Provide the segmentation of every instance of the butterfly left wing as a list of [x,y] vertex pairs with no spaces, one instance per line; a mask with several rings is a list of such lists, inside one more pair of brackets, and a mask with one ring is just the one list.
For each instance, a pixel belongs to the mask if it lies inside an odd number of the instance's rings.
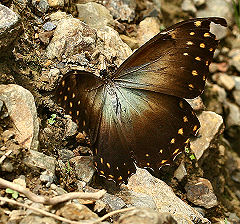
[[146,43],[131,55],[119,68],[113,76],[115,82],[122,86],[130,88],[142,89],[159,92],[183,98],[194,98],[201,94],[204,88],[205,82],[209,72],[209,65],[212,60],[214,52],[218,44],[218,40],[216,40],[215,35],[210,32],[210,24],[212,23],[219,24],[223,26],[227,26],[225,19],[216,17],[210,17],[208,18],[200,18],[192,19],[178,23],[161,32]]
[[112,83],[111,86],[106,86],[105,91],[105,102],[103,108],[102,116],[99,128],[99,132],[94,145],[95,153],[95,166],[97,167],[99,174],[104,176],[109,179],[112,179],[118,183],[127,182],[128,177],[135,172],[134,162],[138,167],[150,168],[157,174],[160,167],[167,164],[171,164],[175,157],[184,150],[187,141],[190,135],[195,133],[200,125],[190,105],[184,99],[155,92],[120,87]]

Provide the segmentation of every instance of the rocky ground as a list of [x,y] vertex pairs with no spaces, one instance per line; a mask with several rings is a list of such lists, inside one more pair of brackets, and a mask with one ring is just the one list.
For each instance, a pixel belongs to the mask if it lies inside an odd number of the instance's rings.
[[[0,206],[0,223],[113,223],[210,223],[240,223],[240,57],[240,27],[237,26],[240,16],[234,13],[233,3],[228,0],[136,0],[113,0],[105,1],[75,0],[4,0],[0,6]],[[118,66],[136,49],[164,28],[185,19],[209,16],[225,17],[229,28],[218,31],[217,36],[221,41],[210,68],[210,73],[204,94],[189,102],[197,113],[201,124],[198,137],[191,140],[191,148],[195,155],[190,151],[181,156],[172,167],[162,170],[161,180],[153,176],[146,170],[138,169],[136,174],[130,177],[128,184],[120,187],[96,175],[92,160],[92,155],[86,135],[77,131],[77,126],[54,101],[54,91],[61,77],[70,70],[88,70],[97,74],[106,65]],[[82,195],[63,201],[53,202],[48,199],[58,195],[63,195],[70,192],[91,192],[86,201]],[[101,191],[104,195],[98,196],[94,194],[101,189],[107,189],[107,194]],[[129,207],[129,211],[122,210],[115,215],[110,212]],[[37,194],[46,198],[37,199]],[[103,215],[111,213],[111,218]],[[30,192],[35,194],[29,197]]]

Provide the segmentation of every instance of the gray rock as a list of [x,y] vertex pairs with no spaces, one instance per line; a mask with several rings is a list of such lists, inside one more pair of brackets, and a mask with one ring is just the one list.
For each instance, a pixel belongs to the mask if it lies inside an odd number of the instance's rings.
[[91,27],[99,29],[104,27],[107,25],[113,25],[114,23],[113,18],[108,9],[106,9],[103,5],[93,2],[88,2],[90,3],[82,4],[76,4],[76,5],[78,12],[78,19],[79,19],[87,24]]
[[144,44],[149,40],[154,37],[154,36],[160,32],[160,23],[158,18],[156,17],[148,17],[139,23],[139,26],[137,32],[137,38],[140,46]]
[[232,49],[229,53],[229,57],[231,58],[230,61],[230,65],[234,66],[237,70],[239,73],[240,71],[240,49]]
[[219,134],[223,131],[223,120],[221,116],[213,112],[209,111],[203,111],[198,117],[198,118],[200,122],[201,126],[199,130],[199,136],[201,137],[193,139],[190,143],[190,146],[193,151],[195,154],[197,160],[199,160],[202,156],[204,152],[208,149],[211,143],[216,137]]
[[206,2],[206,0],[193,0],[194,5],[197,7],[203,6]]
[[39,125],[38,121],[36,108],[33,96],[29,91],[20,86],[13,84],[7,85],[0,85],[0,100],[3,101],[8,111],[10,117],[14,124],[15,134],[15,139],[26,148],[36,150],[38,147],[38,139]]
[[117,197],[117,196],[106,193],[103,197],[99,200],[105,203],[105,205],[107,205],[110,209],[110,211],[118,210],[121,209],[126,206],[125,202],[119,197]]
[[60,7],[64,7],[64,5],[68,5],[69,4],[69,0],[48,0],[49,6],[52,7],[56,7],[56,8]]
[[186,99],[186,101],[190,104],[194,111],[200,111],[204,109],[205,107],[201,97],[199,96],[193,99]]
[[237,105],[238,104],[240,107],[240,90],[234,90],[232,93],[235,101]]
[[193,14],[194,14],[198,11],[197,10],[192,0],[183,0],[181,7],[183,11],[189,12]]
[[82,180],[87,183],[90,183],[92,179],[93,175],[95,171],[94,164],[93,166],[93,161],[92,157],[88,156],[77,156],[71,159],[70,158],[70,162],[74,164],[76,174],[77,178],[78,179]]
[[232,77],[235,82],[235,90],[240,90],[240,77],[238,76],[232,76]]
[[24,164],[31,168],[36,168],[36,167],[41,169],[49,171],[51,173],[55,174],[56,159],[52,157],[51,157],[39,152],[31,150],[30,149],[28,153],[26,156],[23,160]]
[[3,105],[3,101],[1,99],[0,101],[0,111],[2,111]]
[[197,219],[203,222],[210,222],[206,219],[194,209],[190,206],[177,197],[169,186],[164,182],[152,176],[147,170],[138,168],[136,174],[132,175],[129,179],[128,186],[127,184],[128,189],[136,192],[141,193],[147,194],[151,196],[155,202],[158,210],[158,212],[169,212],[178,223],[189,223],[189,220],[193,221]]
[[74,157],[74,155],[73,151],[65,149],[60,149],[59,152],[59,156],[60,158],[64,163],[70,160],[70,159]]
[[65,130],[65,136],[64,136],[65,138],[68,137],[75,135],[78,131],[78,125],[70,119],[68,117]]
[[223,114],[223,105],[227,98],[227,95],[225,89],[215,84],[211,85],[210,86],[206,91],[206,95],[208,96],[207,109],[211,111],[213,111],[218,114]]
[[48,217],[44,217],[33,214],[29,215],[25,217],[21,220],[19,224],[39,224],[43,223],[52,224],[57,224],[57,222],[54,218]]
[[184,167],[184,162],[181,162],[181,163],[177,169],[176,169],[174,173],[174,177],[175,177],[179,180],[177,181],[181,181],[186,175],[187,177],[187,172],[185,166]]
[[40,178],[41,182],[45,183],[48,187],[49,186],[53,183],[54,178],[54,174],[50,172],[47,170],[43,172],[42,173],[40,176]]
[[49,7],[48,1],[46,0],[32,0],[32,4],[38,11],[42,13],[46,13],[48,11]]
[[233,89],[235,86],[235,82],[233,78],[225,73],[215,73],[212,77],[213,80],[217,82],[217,84],[221,86],[225,89],[229,91]]
[[224,105],[224,109],[227,115],[226,119],[225,120],[227,129],[228,128],[232,126],[240,126],[240,110],[238,106],[232,103],[227,101]]
[[94,48],[95,50],[96,36],[96,32],[85,24],[79,20],[74,18],[66,18],[68,19],[63,19],[59,21],[55,30],[54,35],[51,41],[46,50],[47,57],[50,59],[57,58],[60,60],[64,57],[68,57],[84,50],[93,51]]
[[[206,3],[206,7],[202,9],[199,9],[196,14],[197,17],[208,17],[213,16],[222,17],[226,19],[229,27],[230,26],[233,24],[233,9],[231,1],[221,0],[207,0]],[[223,32],[224,34],[221,35],[226,35],[224,30],[219,30],[219,33]]]
[[194,204],[200,206],[202,206],[208,209],[214,207],[218,205],[217,198],[213,191],[213,189],[210,181],[208,180],[203,178],[199,178],[197,181],[193,181],[188,183],[187,184],[185,187],[187,194],[187,199],[193,203]]
[[130,224],[128,223],[135,224],[162,224],[166,223],[171,224],[177,224],[178,222],[174,219],[172,214],[171,213],[163,212],[165,213],[160,213],[148,208],[137,208],[133,210],[128,212],[127,212],[120,216],[119,221],[118,219],[117,224]]
[[20,21],[20,17],[14,12],[5,6],[0,4],[0,57],[4,57],[5,56],[12,51],[15,41],[19,38],[21,33],[22,33],[23,29],[22,25]]
[[50,31],[56,28],[56,25],[54,23],[50,22],[47,22],[43,25],[43,29],[46,31]]
[[1,171],[6,172],[12,172],[14,169],[14,167],[11,161],[6,160],[2,163],[4,164],[1,164]]
[[119,19],[123,21],[127,21],[130,22],[134,19],[135,15],[136,1],[134,0],[107,0],[109,1],[105,1],[105,7],[109,10],[111,14],[115,19]]
[[142,193],[131,191],[123,190],[125,191],[121,191],[118,195],[127,205],[127,207],[136,207],[149,208],[155,210],[157,209],[156,205],[153,199],[150,195]]

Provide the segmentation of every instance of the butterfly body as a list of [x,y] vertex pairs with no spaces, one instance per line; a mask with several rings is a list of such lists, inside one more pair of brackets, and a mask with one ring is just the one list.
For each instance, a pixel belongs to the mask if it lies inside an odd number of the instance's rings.
[[118,183],[126,182],[130,175],[136,172],[136,165],[145,168],[151,168],[156,174],[162,166],[171,164],[176,156],[183,151],[191,134],[195,134],[201,125],[191,107],[183,98],[194,98],[202,93],[208,72],[208,68],[213,57],[213,53],[217,46],[218,42],[210,31],[210,23],[214,22],[226,26],[226,20],[219,18],[213,17],[188,20],[174,25],[168,29],[158,34],[134,53],[113,73],[104,72],[98,77],[89,72],[83,71],[69,72],[60,83],[57,92],[58,103],[69,113],[79,126],[80,130],[87,132],[89,136],[94,156],[94,162],[99,174]]

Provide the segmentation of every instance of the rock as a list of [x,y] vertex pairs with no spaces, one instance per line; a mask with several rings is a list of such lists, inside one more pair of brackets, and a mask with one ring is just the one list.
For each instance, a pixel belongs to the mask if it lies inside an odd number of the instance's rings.
[[[108,207],[107,212],[108,210],[108,212],[117,210],[121,209],[126,206],[125,202],[119,197],[116,196],[108,193],[107,193],[99,200],[102,201],[104,204],[105,202],[106,207]],[[99,201],[95,202],[98,203],[98,202]]]
[[54,178],[54,174],[50,172],[47,170],[41,173],[43,174],[40,175],[40,179],[42,183],[46,184],[47,187],[51,187],[50,186],[53,182]]
[[139,26],[137,32],[137,38],[140,46],[144,44],[153,37],[160,32],[160,23],[157,17],[148,17],[139,23]]
[[228,128],[232,126],[240,126],[240,110],[238,106],[232,103],[227,101],[224,105],[224,109],[227,115],[226,119],[225,120],[227,129]]
[[56,28],[56,25],[54,23],[50,22],[47,22],[43,25],[43,29],[46,31],[51,31]]
[[240,71],[240,49],[232,49],[229,53],[229,57],[231,58],[230,61],[230,65],[234,66],[237,70],[239,73]]
[[240,90],[240,77],[238,76],[232,76],[233,79],[235,83],[235,90]]
[[57,7],[55,8],[60,7],[64,7],[65,3],[66,5],[69,4],[69,0],[48,0],[48,3],[50,7]]
[[240,90],[234,90],[232,93],[235,101],[240,107]]
[[218,114],[222,114],[223,116],[223,105],[225,102],[227,98],[227,95],[225,89],[215,84],[211,85],[206,89],[205,94],[207,97],[208,98],[207,107],[208,110],[213,111]]
[[202,156],[204,152],[208,149],[211,143],[223,130],[223,118],[219,115],[213,112],[209,111],[204,111],[198,116],[201,126],[198,133],[198,135],[201,137],[191,140],[190,145],[191,148],[195,154],[197,160],[199,160]]
[[[4,221],[6,222],[5,223],[20,223],[20,222],[23,218],[24,217],[26,216],[26,211],[24,210],[13,210],[10,212],[9,210],[9,215],[8,213],[9,219]],[[1,221],[3,221],[3,224],[4,222],[2,218],[1,216]]]
[[119,220],[115,223],[118,224],[130,224],[128,223],[135,224],[165,224],[163,223],[172,224],[177,224],[177,221],[173,218],[172,214],[166,212],[164,213],[159,213],[151,209],[147,208],[137,208],[133,210],[128,212],[127,212],[120,216]]
[[213,188],[210,181],[208,180],[203,178],[199,178],[197,181],[193,181],[188,183],[187,184],[185,187],[187,194],[187,199],[193,203],[194,204],[200,206],[202,206],[208,209],[214,207],[218,205],[217,198],[214,193],[213,190]]
[[59,159],[61,159],[64,163],[68,161],[74,157],[74,152],[70,151],[72,150],[64,149],[59,149]]
[[200,111],[204,109],[205,107],[203,103],[202,98],[199,96],[193,99],[186,99],[189,104],[190,104],[194,111]]
[[32,0],[32,4],[35,8],[35,9],[41,13],[46,13],[48,11],[49,7],[48,0]]
[[92,212],[89,208],[84,205],[72,203],[71,204],[67,204],[63,206],[63,207],[58,210],[57,209],[56,215],[58,215],[70,220],[76,221],[85,220],[92,220],[98,218],[98,215]]
[[84,50],[91,51],[95,49],[96,36],[96,32],[85,24],[79,20],[74,18],[66,18],[68,19],[63,19],[57,24],[57,28],[55,30],[54,35],[51,41],[46,50],[47,57],[50,59],[57,57],[60,61],[63,56],[67,58],[68,57],[72,55],[76,54]]
[[217,84],[221,86],[227,90],[229,91],[233,89],[235,86],[235,82],[233,78],[225,73],[215,73],[212,77],[213,80],[217,82]]
[[135,39],[137,38],[129,37],[127,36],[122,34],[121,36],[120,34],[120,37],[124,43],[125,43],[133,50],[139,48],[139,44],[137,40]]
[[194,5],[197,7],[203,6],[206,2],[206,0],[193,0]]
[[14,47],[14,44],[20,36],[23,30],[22,23],[21,25],[20,17],[14,12],[5,6],[1,4],[0,5],[0,57],[4,57],[10,53],[11,53]]
[[78,19],[79,19],[90,26],[91,27],[98,29],[105,27],[107,25],[112,25],[115,23],[114,22],[113,18],[108,9],[106,9],[103,5],[93,2],[88,2],[90,3],[82,4],[76,4],[77,9],[78,13]]
[[183,11],[184,11],[194,14],[198,11],[197,10],[192,0],[183,0],[181,7]]
[[42,153],[36,151],[30,150],[29,152],[23,160],[24,164],[31,168],[35,168],[37,167],[41,169],[49,171],[51,173],[55,174],[55,171],[56,159],[52,157],[46,155]]
[[174,173],[174,177],[176,177],[177,178],[179,182],[186,176],[187,176],[187,172],[185,166],[184,167],[184,162],[181,162],[181,163],[177,169],[176,169]]
[[24,175],[20,175],[19,177],[13,180],[13,183],[17,184],[25,188],[26,188],[26,177]]
[[[118,33],[113,29],[107,26],[103,28],[105,29],[98,30],[97,33],[98,42],[102,42],[98,49],[104,57],[106,61],[112,61],[113,58],[117,58],[114,62],[115,65],[120,66],[121,63],[132,54],[132,52],[129,46],[122,41]],[[102,67],[103,62],[101,63],[100,61],[100,67]],[[101,62],[100,58],[99,59]]]
[[127,184],[128,189],[137,192],[147,194],[151,196],[155,202],[158,210],[158,212],[169,212],[178,223],[188,223],[189,221],[198,220],[202,222],[210,222],[206,219],[194,209],[185,203],[175,195],[171,188],[164,182],[152,176],[147,170],[138,168],[136,174],[132,175],[129,179],[128,186]]
[[47,45],[49,44],[50,40],[52,37],[54,32],[52,31],[45,31],[47,32],[42,32],[38,34],[38,38],[42,41],[41,42]]
[[149,208],[155,210],[157,209],[156,205],[153,199],[150,195],[142,193],[136,192],[129,190],[130,191],[124,190],[123,191],[119,191],[121,192],[117,195],[126,203],[127,207],[134,207]]
[[13,164],[11,164],[13,163],[7,160],[5,160],[1,165],[1,171],[6,172],[11,172],[9,173],[13,172],[14,168]]
[[73,163],[74,165],[77,178],[77,179],[82,180],[87,183],[90,183],[92,179],[93,175],[95,171],[94,164],[93,166],[93,161],[92,157],[88,156],[77,156],[71,159],[70,158],[70,163]]
[[223,72],[227,72],[229,68],[229,64],[225,62],[218,63],[214,63],[212,62],[209,67],[209,69],[210,73],[214,73],[218,71]]
[[15,136],[15,132],[11,130],[5,130],[2,134],[3,143],[4,142],[6,142],[12,138],[16,137]]
[[[230,1],[220,0],[207,0],[206,3],[206,7],[202,8],[204,9],[199,9],[196,14],[196,17],[206,17],[215,16],[224,18],[227,20],[228,26],[231,26],[233,23],[233,9],[232,4]],[[226,28],[224,32],[222,29],[221,29],[217,32],[223,36],[226,36]],[[221,33],[222,31],[222,35]]]
[[14,124],[15,139],[26,148],[36,150],[38,147],[39,142],[38,141],[39,124],[38,121],[36,108],[33,96],[29,91],[20,86],[13,84],[7,85],[0,85],[0,100],[3,101],[8,111],[9,116]]
[[123,21],[128,21],[129,24],[135,17],[136,1],[134,0],[107,0],[109,1],[105,1],[105,7],[109,10],[111,14],[115,19],[119,19]]
[[33,214],[29,215],[23,218],[19,223],[20,224],[38,224],[42,223],[51,224],[57,224],[56,220],[54,218],[48,217],[44,217]]

